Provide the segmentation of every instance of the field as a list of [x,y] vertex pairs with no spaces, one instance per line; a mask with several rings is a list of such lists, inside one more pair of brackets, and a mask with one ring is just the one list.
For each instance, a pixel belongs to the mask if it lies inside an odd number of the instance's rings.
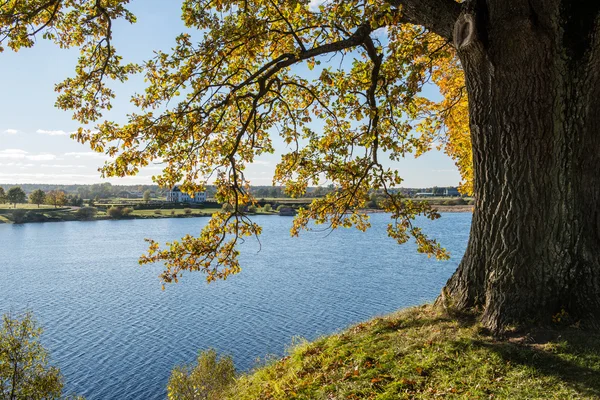
[[[55,207],[51,205],[47,205],[43,204],[38,207],[37,205],[28,203],[26,204],[18,204],[16,208],[16,209],[37,210],[53,210],[56,208]],[[0,213],[4,210],[11,210],[15,209],[12,204],[0,204]],[[60,210],[63,207],[59,207]]]

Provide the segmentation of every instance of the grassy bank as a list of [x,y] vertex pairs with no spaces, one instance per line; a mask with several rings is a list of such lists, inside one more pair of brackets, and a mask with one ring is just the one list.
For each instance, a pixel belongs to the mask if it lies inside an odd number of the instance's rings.
[[464,399],[600,399],[600,334],[591,334],[574,328],[546,329],[523,336],[516,334],[502,341],[493,339],[472,318],[452,318],[426,305],[359,324],[341,333],[322,338],[311,343],[300,343],[291,349],[288,356],[238,378],[229,394],[229,399],[328,399],[426,399],[441,398]]
[[[27,204],[20,204],[17,208],[7,205],[0,205],[0,224],[5,223],[11,224],[18,223],[55,222],[78,221],[111,220],[109,219],[143,219],[207,217],[219,211],[219,208],[189,208],[165,209],[161,208],[151,209],[133,209],[130,213],[119,218],[111,218],[108,214],[106,209],[98,208],[96,213],[92,216],[83,216],[78,213],[78,207],[61,207],[57,208],[42,205],[40,208]],[[276,215],[276,212],[265,212],[260,210],[255,214],[264,215]]]

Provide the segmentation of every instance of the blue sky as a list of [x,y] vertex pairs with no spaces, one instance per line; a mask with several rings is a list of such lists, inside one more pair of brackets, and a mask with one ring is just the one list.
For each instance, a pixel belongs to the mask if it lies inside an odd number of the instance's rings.
[[[77,50],[61,50],[49,42],[40,39],[34,48],[21,50],[17,53],[7,50],[0,54],[0,184],[27,183],[85,184],[103,182],[97,170],[106,158],[69,138],[69,132],[75,131],[80,126],[71,119],[71,114],[55,108],[54,84],[71,75],[78,56]],[[173,0],[133,0],[130,7],[139,20],[134,26],[121,21],[116,25],[114,42],[120,54],[128,61],[140,62],[152,57],[152,51],[157,49],[168,50],[174,43],[174,38],[186,29],[180,19],[180,2]],[[461,179],[452,160],[440,152],[432,151],[416,159],[408,158],[396,164],[403,178],[405,187],[456,186]],[[143,80],[138,77],[117,88],[117,99],[113,102],[114,109],[106,117],[122,122],[125,115],[134,110],[128,99],[132,93],[143,91]],[[262,157],[257,164],[249,167],[246,172],[254,185],[269,185],[278,155]],[[155,165],[142,170],[137,176],[119,179],[108,179],[112,184],[151,184],[151,176],[159,172],[161,166]]]

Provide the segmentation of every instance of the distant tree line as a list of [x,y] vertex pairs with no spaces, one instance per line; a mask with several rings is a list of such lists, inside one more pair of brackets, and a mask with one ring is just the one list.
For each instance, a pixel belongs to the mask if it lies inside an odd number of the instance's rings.
[[[12,185],[21,188],[24,193],[30,193],[29,201],[33,204],[49,204],[57,207],[66,205],[75,206],[81,206],[84,199],[94,202],[106,199],[128,197],[133,194],[147,203],[154,197],[165,196],[167,189],[163,189],[156,185],[113,185],[109,183],[81,185],[62,185],[34,184]],[[280,186],[251,186],[250,191],[257,199],[278,198],[289,198],[290,196],[285,192],[285,188]],[[459,196],[456,187],[439,187],[435,186],[427,188],[404,188],[396,189],[409,197],[413,197],[418,193],[430,193],[434,196],[443,196],[450,192],[454,196]],[[333,185],[308,188],[304,197],[309,198],[322,197],[337,189]],[[15,205],[25,202],[18,192],[13,192],[11,199],[17,202],[12,202],[7,198],[9,189],[0,185],[0,203],[9,203]],[[207,198],[214,197],[215,188],[209,185],[206,189]],[[40,193],[46,193],[45,197]],[[30,196],[36,193],[34,197]]]
[[99,184],[93,184],[85,185],[81,184],[69,185],[45,184],[27,184],[11,185],[9,184],[3,185],[5,189],[11,186],[19,186],[27,193],[31,193],[36,190],[41,190],[47,193],[51,191],[61,191],[68,195],[76,195],[85,199],[102,199],[118,197],[121,194],[128,192],[136,192],[143,193],[148,190],[152,193],[159,195],[163,195],[167,190],[159,188],[157,185],[113,185],[110,183],[103,183]]
[[78,195],[68,194],[61,190],[53,190],[46,192],[40,189],[33,190],[28,196],[21,186],[16,186],[12,187],[7,190],[0,186],[0,204],[12,204],[14,209],[19,204],[30,203],[39,206],[43,204],[54,206],[56,208],[64,206],[83,206],[84,200],[81,196]]

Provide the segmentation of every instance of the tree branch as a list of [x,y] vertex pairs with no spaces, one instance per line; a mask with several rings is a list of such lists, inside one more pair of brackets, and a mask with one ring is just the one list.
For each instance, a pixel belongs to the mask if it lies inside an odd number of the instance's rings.
[[452,41],[454,26],[461,12],[461,5],[453,0],[389,0],[393,6],[402,8],[403,20],[411,24],[420,25],[444,38]]

